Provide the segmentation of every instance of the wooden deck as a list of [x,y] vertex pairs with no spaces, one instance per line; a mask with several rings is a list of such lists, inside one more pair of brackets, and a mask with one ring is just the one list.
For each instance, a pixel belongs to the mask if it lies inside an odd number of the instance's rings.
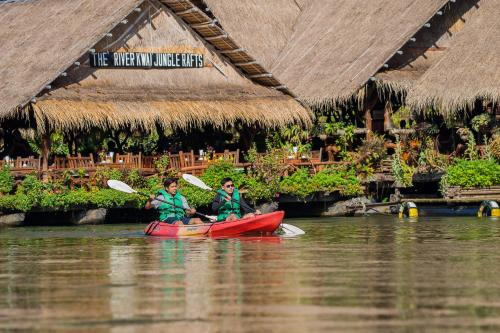
[[[96,160],[93,155],[85,156],[78,154],[77,156],[57,157],[53,158],[46,171],[42,169],[43,164],[41,158],[29,157],[6,161],[0,161],[0,168],[8,164],[13,175],[19,177],[34,173],[55,178],[66,171],[71,171],[76,174],[84,175],[84,177],[90,176],[100,168],[109,168],[123,170],[137,170],[140,174],[145,176],[167,172],[176,171],[180,174],[186,173],[200,176],[212,164],[221,160],[229,161],[236,168],[246,168],[252,165],[241,160],[242,154],[239,150],[233,151],[227,151],[200,155],[196,155],[193,151],[187,152],[181,151],[175,154],[168,154],[168,165],[161,165],[162,156],[145,156],[141,154],[115,154],[111,156],[107,155],[103,160]],[[332,165],[345,165],[345,162],[327,161],[321,161],[322,150],[312,152],[306,157],[287,156],[282,161],[283,165],[295,168],[303,167],[308,168],[314,173],[322,170],[326,167]]]

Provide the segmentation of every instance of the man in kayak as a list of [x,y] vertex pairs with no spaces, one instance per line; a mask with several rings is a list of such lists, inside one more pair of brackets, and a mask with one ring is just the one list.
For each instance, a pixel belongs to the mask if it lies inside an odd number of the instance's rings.
[[196,213],[195,208],[190,208],[185,197],[180,194],[177,189],[177,180],[172,178],[167,178],[164,182],[164,189],[159,190],[156,195],[151,195],[146,204],[145,209],[155,208],[159,210],[160,216],[160,221],[175,225],[190,224],[199,224],[204,223],[198,218],[189,217]]
[[231,221],[243,218],[253,217],[257,214],[261,214],[259,210],[255,211],[254,215],[253,210],[245,201],[241,196],[238,190],[234,186],[234,184],[231,178],[224,178],[221,182],[221,189],[218,190],[212,204],[212,210],[218,214],[217,221]]

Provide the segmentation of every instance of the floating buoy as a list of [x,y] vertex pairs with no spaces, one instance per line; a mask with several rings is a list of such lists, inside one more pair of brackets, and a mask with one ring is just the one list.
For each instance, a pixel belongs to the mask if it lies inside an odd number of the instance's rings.
[[415,203],[413,202],[404,202],[400,205],[399,212],[399,218],[414,218],[418,217],[418,209]]
[[500,217],[500,208],[497,202],[492,200],[486,200],[481,203],[481,204],[479,209],[477,213],[477,216],[481,218],[482,217]]

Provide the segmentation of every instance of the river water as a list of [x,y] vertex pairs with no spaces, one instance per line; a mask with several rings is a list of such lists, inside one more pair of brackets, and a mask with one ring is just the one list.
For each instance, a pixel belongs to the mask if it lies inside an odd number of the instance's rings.
[[417,221],[400,221],[392,217],[292,219],[286,221],[304,229],[308,234],[291,240],[274,237],[257,238],[164,240],[141,236],[144,225],[113,225],[78,227],[37,227],[0,229],[0,331],[33,330],[51,332],[287,332],[468,332],[500,330],[500,221],[471,218],[422,218]]

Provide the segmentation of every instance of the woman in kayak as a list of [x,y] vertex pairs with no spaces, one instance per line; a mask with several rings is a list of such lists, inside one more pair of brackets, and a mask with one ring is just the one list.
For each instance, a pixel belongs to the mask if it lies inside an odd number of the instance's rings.
[[221,182],[221,189],[218,190],[212,204],[212,210],[218,214],[217,221],[231,221],[239,219],[243,217],[244,218],[253,217],[257,214],[261,214],[259,210],[252,213],[253,209],[244,201],[239,192],[234,186],[234,184],[231,178],[224,178]]
[[[177,180],[172,178],[167,178],[164,182],[164,189],[159,190],[156,195],[151,195],[146,204],[145,209],[155,208],[159,210],[160,216],[160,221],[175,225],[190,224],[199,224],[204,223],[198,218],[189,217],[196,213],[195,208],[190,208],[185,197],[180,194],[177,189]],[[162,200],[167,201],[167,203],[160,201]]]

